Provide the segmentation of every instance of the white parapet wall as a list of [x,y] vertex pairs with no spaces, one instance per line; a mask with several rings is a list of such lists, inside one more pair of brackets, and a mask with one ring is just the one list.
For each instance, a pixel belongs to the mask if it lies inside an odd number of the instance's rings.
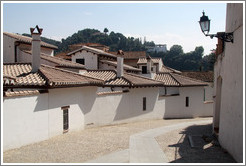
[[[164,118],[186,118],[201,117],[212,116],[213,114],[213,103],[204,101],[204,87],[200,86],[196,86],[198,87],[180,87],[179,90],[179,95],[175,94],[174,96],[170,95],[159,97],[165,99],[165,111]],[[186,102],[188,102],[188,104],[186,107]]]

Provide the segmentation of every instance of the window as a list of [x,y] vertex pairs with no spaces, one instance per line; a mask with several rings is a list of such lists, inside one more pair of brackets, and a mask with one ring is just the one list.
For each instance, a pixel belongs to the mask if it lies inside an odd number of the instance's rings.
[[204,102],[206,99],[206,92],[204,87],[204,94],[203,98],[204,96]]
[[186,107],[189,107],[189,97],[186,97]]
[[68,112],[69,106],[65,106],[61,108],[63,111],[63,131],[64,133],[68,131],[69,127],[69,110]]
[[142,66],[142,74],[147,74],[147,66]]
[[76,59],[76,63],[78,63],[84,65],[85,65],[85,59]]
[[146,97],[143,97],[143,111],[146,111]]

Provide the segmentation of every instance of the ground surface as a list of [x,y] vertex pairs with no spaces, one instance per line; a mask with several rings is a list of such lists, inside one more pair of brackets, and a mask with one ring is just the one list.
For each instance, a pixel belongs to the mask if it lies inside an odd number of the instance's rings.
[[[186,122],[206,120],[212,118],[196,118],[194,119],[184,119],[162,120],[154,120],[132,123],[108,126],[91,128],[76,132],[69,132],[65,134],[51,138],[51,139],[37,143],[21,147],[21,148],[10,150],[3,153],[3,162],[8,163],[80,163],[85,162],[116,151],[124,150],[129,148],[129,139],[131,135],[155,128],[165,126]],[[202,133],[204,131],[209,134],[211,125],[206,125],[191,129],[187,128],[182,130],[182,134],[180,134],[180,130],[176,130],[160,136],[156,137],[158,143],[168,158],[170,162],[204,162],[208,161],[215,162],[217,161],[222,162],[235,162],[232,158],[219,147],[212,148],[210,144],[206,144],[204,149],[198,148],[192,149],[189,144],[187,134],[193,134],[197,132]],[[179,147],[175,144],[181,145]]]

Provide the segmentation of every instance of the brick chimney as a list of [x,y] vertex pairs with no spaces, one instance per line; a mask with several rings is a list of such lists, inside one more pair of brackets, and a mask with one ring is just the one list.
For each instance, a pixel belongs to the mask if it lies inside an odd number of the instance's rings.
[[117,77],[122,77],[123,75],[124,69],[123,71],[124,57],[123,59],[124,52],[121,50],[120,49],[117,53]]
[[44,29],[39,28],[37,24],[35,28],[30,28],[30,30],[32,37],[32,72],[37,72],[40,67],[40,56],[41,50],[40,52],[41,48],[40,44],[41,42],[40,35],[42,34],[42,30]]

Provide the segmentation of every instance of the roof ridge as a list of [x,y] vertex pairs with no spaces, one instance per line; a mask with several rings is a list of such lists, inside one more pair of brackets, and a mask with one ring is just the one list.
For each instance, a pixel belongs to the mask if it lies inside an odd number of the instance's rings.
[[103,80],[96,78],[95,78],[88,76],[83,75],[75,72],[63,69],[62,69],[55,67],[50,66],[48,65],[42,64],[40,65],[46,67],[50,68],[64,72],[73,74],[79,76],[85,77],[91,79],[95,79],[101,81]]
[[182,85],[171,73],[164,73],[170,75],[170,77],[171,77],[180,85],[178,86],[182,86]]
[[171,73],[177,75],[183,78],[189,79],[193,81],[197,81],[198,82],[208,84],[206,82],[199,80],[189,77],[179,74],[175,73]]

